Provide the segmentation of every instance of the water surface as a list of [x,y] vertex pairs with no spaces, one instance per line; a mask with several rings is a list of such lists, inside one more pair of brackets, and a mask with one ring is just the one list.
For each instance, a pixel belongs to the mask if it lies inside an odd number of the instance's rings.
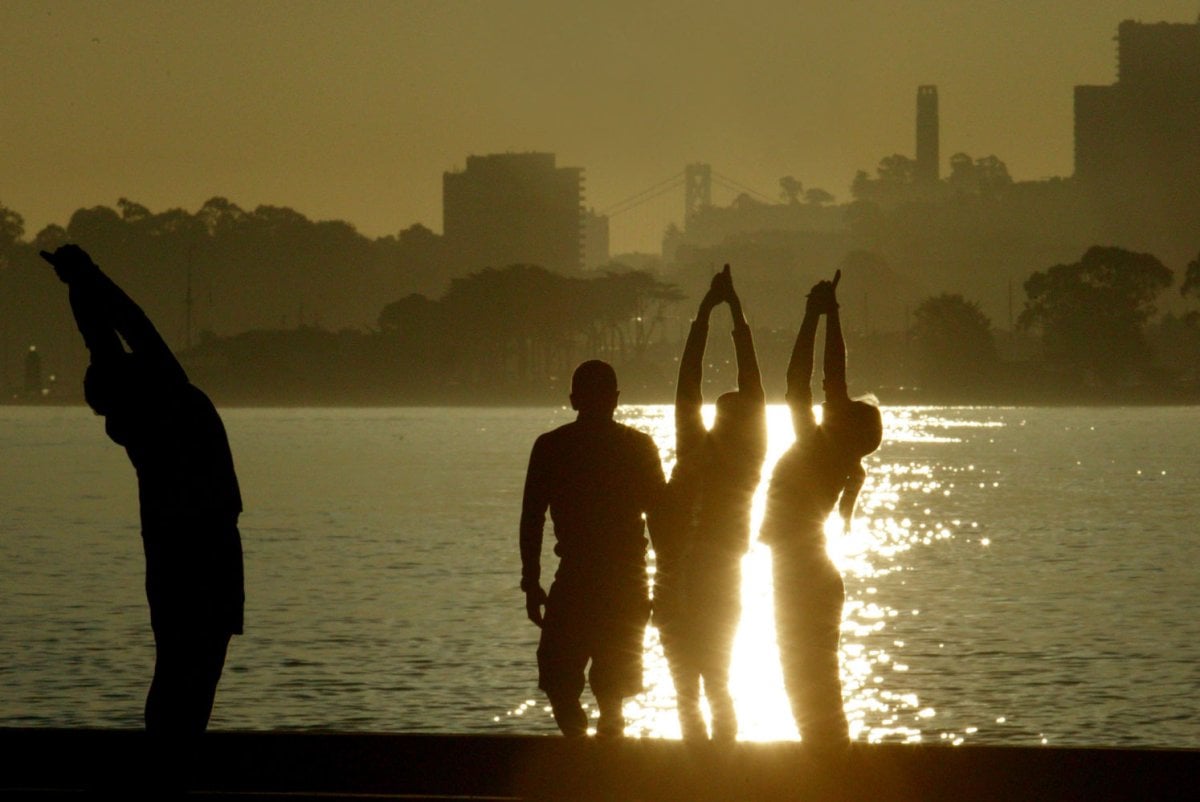
[[[1067,409],[886,408],[884,447],[870,458],[870,475],[851,536],[832,536],[830,550],[845,575],[848,599],[843,627],[843,679],[852,731],[859,740],[1076,745],[1200,746],[1200,718],[1199,512],[1193,500],[1200,477],[1200,412],[1192,408]],[[323,728],[428,732],[555,732],[536,684],[536,629],[524,618],[517,539],[521,489],[529,448],[538,433],[571,419],[567,409],[428,409],[224,409],[243,490],[247,586],[246,635],[233,641],[211,726],[222,729]],[[144,599],[134,476],[122,450],[105,440],[100,421],[82,408],[0,408],[0,510],[0,726],[138,726],[154,654]],[[733,680],[743,739],[795,739],[774,647],[769,550],[755,545],[744,562],[744,614],[735,649]],[[629,734],[677,738],[672,692],[655,629],[647,631],[646,692],[628,704]],[[671,408],[623,408],[623,420],[653,433],[671,463]],[[772,407],[769,466],[792,439],[785,409]]]

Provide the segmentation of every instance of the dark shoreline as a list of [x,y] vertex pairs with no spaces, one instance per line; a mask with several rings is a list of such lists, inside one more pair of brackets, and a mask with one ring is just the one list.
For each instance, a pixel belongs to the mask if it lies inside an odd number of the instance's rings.
[[[1163,396],[1147,396],[1134,393],[1124,396],[1117,393],[1096,393],[1071,396],[1034,396],[991,398],[929,396],[909,394],[899,395],[877,394],[881,407],[916,408],[1122,408],[1185,407],[1200,406],[1200,391],[1189,391]],[[224,409],[386,409],[390,408],[421,409],[445,408],[462,409],[569,408],[566,398],[560,400],[543,397],[493,397],[488,401],[460,398],[428,399],[410,399],[387,397],[330,398],[324,397],[307,399],[253,398],[210,394],[215,404]],[[0,406],[39,408],[84,407],[82,398],[30,402],[22,399],[0,399]],[[671,405],[675,399],[668,397],[622,397],[621,406],[653,405]],[[768,397],[768,404],[783,404],[785,399]]]
[[[186,786],[188,799],[333,798],[611,800],[906,800],[1164,800],[1193,798],[1200,775],[1200,750],[859,744],[837,755],[809,749],[796,742],[717,744],[648,739],[570,741],[558,737],[309,732],[210,732],[200,742]],[[0,798],[20,799],[128,797],[146,764],[147,739],[142,731],[118,730],[0,728],[0,749],[5,766],[0,772]]]

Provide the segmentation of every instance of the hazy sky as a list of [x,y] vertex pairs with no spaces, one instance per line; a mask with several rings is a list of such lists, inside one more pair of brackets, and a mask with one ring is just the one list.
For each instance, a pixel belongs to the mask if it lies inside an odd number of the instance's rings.
[[[894,152],[913,154],[916,85],[935,83],[940,93],[942,163],[954,152],[1000,156],[1017,180],[1068,174],[1072,171],[1072,86],[1115,81],[1115,31],[1120,20],[1194,22],[1200,9],[1197,0],[818,0],[655,2],[535,0],[524,2],[29,2],[0,0],[0,202],[24,215],[30,236],[49,222],[65,224],[74,209],[129,197],[157,211],[179,205],[191,211],[220,194],[243,206],[288,205],[314,219],[347,219],[370,237],[396,232],[416,221],[441,231],[441,175],[475,152],[556,151],[560,165],[585,167],[586,203],[602,211],[677,172],[689,161],[708,161],[718,173],[773,197],[784,174],[845,199],[853,173]],[[656,250],[663,225],[682,216],[682,195],[677,191],[612,221],[613,250]]]

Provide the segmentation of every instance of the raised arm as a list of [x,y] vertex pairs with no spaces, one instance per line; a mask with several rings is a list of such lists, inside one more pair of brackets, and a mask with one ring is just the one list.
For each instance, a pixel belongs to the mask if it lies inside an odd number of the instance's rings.
[[74,319],[90,355],[90,361],[94,364],[112,360],[124,354],[124,348],[114,326],[107,316],[100,298],[92,291],[95,276],[100,271],[86,252],[77,245],[67,244],[52,252],[40,251],[42,258],[52,265],[57,277],[68,286],[68,296]]
[[722,287],[718,280],[722,274],[717,274],[700,303],[696,316],[691,325],[680,362],[675,401],[676,450],[678,454],[688,450],[705,432],[701,411],[703,402],[702,388],[703,360],[708,335],[709,321],[712,309],[723,300]]
[[846,351],[835,291],[841,275],[840,269],[829,287],[826,312],[827,316],[827,326],[824,351],[823,384],[826,403],[844,403],[849,401],[846,373]]
[[738,372],[738,392],[743,398],[750,399],[759,404],[765,405],[765,398],[760,371],[753,343],[751,332],[744,315],[740,300],[730,281],[728,292],[728,298],[733,324],[733,335]]
[[187,378],[185,371],[146,314],[120,287],[101,271],[97,270],[97,276],[93,290],[97,295],[114,327],[133,353],[143,357],[163,379],[186,382]]
[[68,296],[74,318],[88,350],[91,364],[102,363],[120,357],[125,351],[120,338],[95,295],[79,285],[73,284],[68,287]]
[[790,409],[795,433],[799,436],[817,426],[812,406],[813,396],[811,384],[814,361],[816,330],[821,311],[818,289],[822,283],[818,283],[810,293],[807,299],[804,317],[799,330],[788,365],[786,400]]
[[122,355],[122,338],[132,352],[139,355],[165,379],[187,381],[186,373],[142,309],[102,271],[82,248],[68,243],[52,253],[42,252],[42,256],[53,265],[59,278],[68,284],[70,300],[77,324],[92,355],[92,362]]

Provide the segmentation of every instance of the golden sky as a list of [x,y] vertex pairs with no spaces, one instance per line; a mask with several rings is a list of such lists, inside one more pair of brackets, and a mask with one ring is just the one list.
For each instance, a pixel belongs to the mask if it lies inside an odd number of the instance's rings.
[[[557,152],[560,165],[585,167],[586,204],[602,211],[699,160],[717,172],[773,198],[784,174],[846,200],[852,175],[891,153],[913,154],[916,85],[937,84],[940,96],[942,165],[957,151],[1001,157],[1018,180],[1072,172],[1072,86],[1115,81],[1115,31],[1120,20],[1195,22],[1200,6],[1195,0],[810,0],[655,2],[545,0],[474,2],[0,2],[0,202],[25,216],[29,236],[48,223],[64,224],[75,209],[129,197],[157,211],[177,205],[192,211],[217,194],[244,206],[287,205],[314,219],[345,219],[371,237],[394,233],[417,221],[441,231],[441,175],[475,153],[536,150]],[[613,251],[656,250],[663,225],[681,217],[683,198],[678,191],[612,220]]]

